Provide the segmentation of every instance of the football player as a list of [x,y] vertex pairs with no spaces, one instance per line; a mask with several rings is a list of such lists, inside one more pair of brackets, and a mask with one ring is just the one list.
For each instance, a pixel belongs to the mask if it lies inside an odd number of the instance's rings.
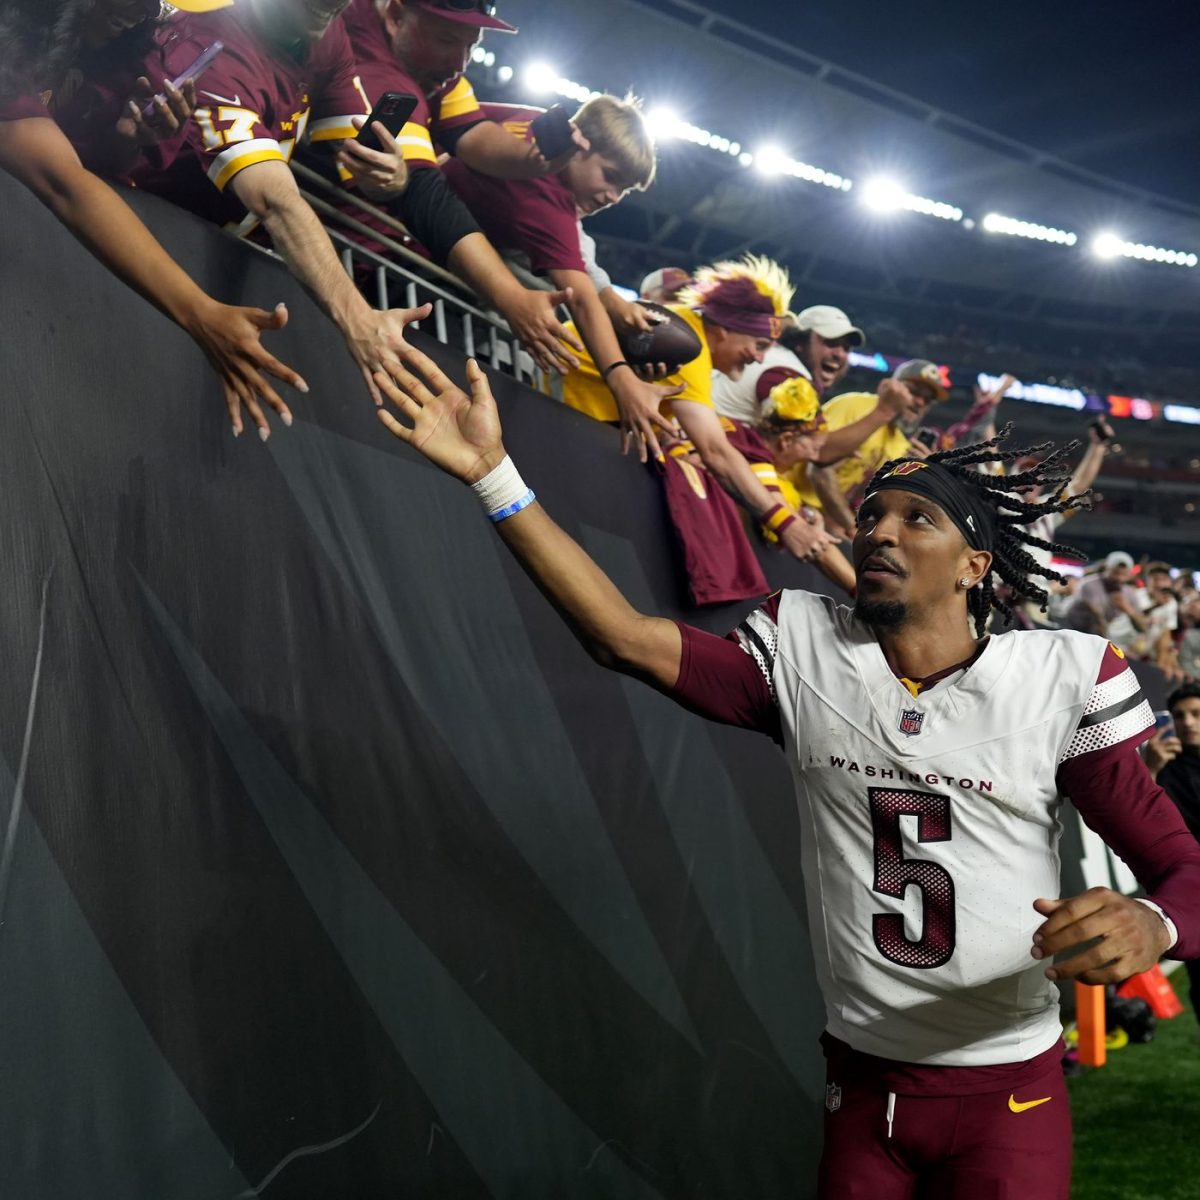
[[[221,304],[202,291],[167,253],[127,205],[85,167],[50,113],[55,90],[81,43],[93,49],[159,12],[157,2],[114,0],[90,5],[61,0],[13,0],[0,11],[6,56],[0,60],[0,167],[29,188],[104,265],[192,336],[220,377],[234,435],[241,434],[243,405],[265,439],[270,429],[259,402],[264,400],[290,424],[290,410],[266,378],[271,375],[306,393],[305,380],[266,351],[260,341],[263,331],[283,329],[288,313],[282,303],[273,312]],[[194,0],[180,0],[176,7],[187,8]]]
[[[1030,472],[998,478],[974,468],[1017,457],[990,442],[887,463],[877,472],[858,514],[853,554],[859,589],[853,609],[798,590],[771,597],[725,639],[637,612],[590,558],[541,509],[505,452],[494,400],[479,366],[468,362],[469,395],[430,360],[409,348],[396,387],[383,375],[376,380],[403,417],[379,413],[392,433],[473,489],[499,534],[599,664],[644,679],[697,714],[764,732],[791,761],[803,834],[804,873],[816,971],[826,1004],[827,1114],[819,1193],[825,1197],[999,1196],[1067,1200],[1072,1145],[1055,981],[1117,982],[1152,966],[1164,953],[1185,959],[1200,954],[1200,848],[1137,754],[1154,718],[1123,655],[1102,638],[1072,631],[1023,631],[983,636],[999,578],[1019,597],[1043,598],[1048,571],[1027,555],[1024,525],[1059,503],[1064,451],[1052,453]],[[1132,869],[1148,890],[1140,900],[1103,887],[1059,897],[1058,814],[1065,796]],[[1039,483],[1052,498],[1035,504],[1020,499],[1020,489]]]

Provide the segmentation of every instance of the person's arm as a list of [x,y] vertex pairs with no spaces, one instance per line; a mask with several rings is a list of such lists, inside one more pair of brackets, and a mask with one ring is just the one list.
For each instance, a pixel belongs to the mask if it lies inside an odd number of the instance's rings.
[[579,341],[559,322],[555,308],[569,298],[562,293],[538,291],[522,286],[499,256],[467,207],[448,184],[441,171],[431,166],[411,166],[406,192],[395,202],[396,215],[439,262],[444,263],[490,305],[502,313],[523,345],[543,370],[564,373],[579,363],[569,348],[582,349]]
[[1106,423],[1102,423],[1107,437],[1102,437],[1095,428],[1089,427],[1089,445],[1067,485],[1066,494],[1070,496],[1079,496],[1092,487],[1108,454],[1107,440],[1113,436],[1113,431]]
[[[760,521],[779,505],[759,480],[748,461],[730,442],[714,410],[698,401],[677,399],[672,402],[673,412],[706,468],[732,497]],[[837,539],[825,531],[823,525],[811,524],[803,520],[794,520],[779,530],[780,543],[790,553],[802,560],[814,559],[836,544]]]
[[873,433],[890,423],[902,413],[907,397],[907,391],[902,383],[886,378],[879,386],[877,404],[871,411],[852,423],[827,433],[815,465],[826,467],[834,464],[852,453]]
[[1151,778],[1156,780],[1164,767],[1182,752],[1182,744],[1179,738],[1168,734],[1168,729],[1163,729],[1145,743],[1142,749],[1142,756]]
[[839,486],[835,469],[830,466],[821,466],[813,462],[808,468],[808,478],[820,502],[822,510],[830,527],[848,536],[852,535],[855,527],[855,517],[845,496]]
[[242,431],[241,408],[244,404],[265,440],[270,428],[258,402],[260,398],[276,410],[287,425],[292,421],[289,409],[265,378],[268,373],[306,393],[309,387],[299,375],[270,355],[260,344],[262,331],[283,329],[288,317],[282,304],[273,312],[221,304],[204,293],[167,253],[129,207],[105,183],[86,169],[57,125],[47,117],[0,122],[0,166],[35,194],[100,262],[182,328],[197,342],[220,377],[235,436]]
[[1200,955],[1200,845],[1188,830],[1177,809],[1147,771],[1136,747],[1154,725],[1152,714],[1127,663],[1108,646],[1091,700],[1065,751],[1056,776],[1060,793],[1069,796],[1086,823],[1126,862],[1163,916],[1143,903],[1106,888],[1094,888],[1066,900],[1040,899],[1034,906],[1047,919],[1035,936],[1035,957],[1049,957],[1100,937],[1102,941],[1051,968],[1054,978],[1078,978],[1089,984],[1116,983],[1150,967],[1165,953],[1182,959]]
[[648,452],[661,461],[663,457],[655,432],[656,427],[674,438],[677,432],[672,420],[663,416],[660,409],[663,400],[678,394],[682,387],[662,387],[643,382],[631,366],[623,363],[623,356],[611,321],[589,276],[581,271],[555,269],[550,272],[550,277],[563,294],[571,298],[566,303],[585,346],[616,400],[621,419],[622,453],[628,450],[631,439],[635,441],[641,461],[646,461]]
[[482,120],[468,128],[455,139],[453,154],[473,170],[497,178],[511,180],[528,180],[559,172],[578,153],[588,151],[588,142],[578,130],[573,127],[573,144],[566,152],[551,160],[545,159],[534,141],[521,139],[508,132],[502,125],[490,120]]
[[429,308],[372,310],[340,263],[327,232],[300,192],[287,163],[272,159],[248,165],[237,172],[229,183],[244,206],[262,222],[274,245],[294,275],[342,332],[349,350],[363,374],[374,400],[381,401],[371,376],[377,368],[396,369],[400,364],[395,351],[404,344],[403,330],[408,323],[428,315]]

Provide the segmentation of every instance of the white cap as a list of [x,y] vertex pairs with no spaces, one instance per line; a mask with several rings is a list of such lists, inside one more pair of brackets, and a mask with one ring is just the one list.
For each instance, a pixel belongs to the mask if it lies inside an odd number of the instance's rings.
[[1106,571],[1110,571],[1121,567],[1130,568],[1134,567],[1134,560],[1128,553],[1121,551],[1113,551],[1106,557],[1104,565]]
[[673,267],[666,267],[654,271],[647,275],[641,282],[638,290],[640,296],[645,297],[661,290],[672,296],[692,281],[687,271],[681,268]]
[[821,337],[827,340],[836,340],[853,334],[857,339],[856,345],[861,346],[866,342],[864,331],[853,325],[845,312],[838,308],[826,305],[816,305],[805,309],[795,315],[795,322],[800,331],[814,331]]

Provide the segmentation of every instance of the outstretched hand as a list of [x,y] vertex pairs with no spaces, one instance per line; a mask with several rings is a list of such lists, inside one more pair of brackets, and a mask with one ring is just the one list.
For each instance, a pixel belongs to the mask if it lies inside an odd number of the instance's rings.
[[1094,887],[1070,899],[1037,899],[1033,906],[1038,913],[1047,918],[1034,934],[1031,954],[1035,959],[1051,958],[1069,949],[1085,946],[1069,958],[1047,967],[1046,976],[1053,980],[1074,979],[1093,985],[1121,982],[1153,966],[1168,948],[1169,935],[1165,924],[1155,911],[1110,888]]
[[385,407],[378,411],[379,418],[389,431],[452,476],[473,484],[505,458],[497,407],[485,374],[474,359],[467,359],[466,370],[470,393],[464,392],[426,355],[407,344],[398,351],[404,365],[388,374],[377,372],[374,377],[377,388],[409,424],[400,421]]
[[208,300],[202,309],[185,321],[184,326],[204,352],[220,378],[234,436],[239,436],[243,430],[242,407],[247,411],[264,441],[270,436],[270,427],[259,400],[274,409],[285,425],[292,425],[292,415],[287,405],[267,380],[268,375],[287,383],[302,393],[308,393],[308,385],[299,374],[270,354],[260,342],[263,332],[283,330],[288,320],[288,310],[281,302],[272,313],[261,309],[226,305]]

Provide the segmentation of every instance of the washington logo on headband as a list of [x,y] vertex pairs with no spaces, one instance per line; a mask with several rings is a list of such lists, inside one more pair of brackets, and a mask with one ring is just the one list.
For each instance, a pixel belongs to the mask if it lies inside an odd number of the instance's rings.
[[908,476],[927,468],[927,464],[919,461],[907,461],[896,466],[893,470],[889,472],[887,478]]

